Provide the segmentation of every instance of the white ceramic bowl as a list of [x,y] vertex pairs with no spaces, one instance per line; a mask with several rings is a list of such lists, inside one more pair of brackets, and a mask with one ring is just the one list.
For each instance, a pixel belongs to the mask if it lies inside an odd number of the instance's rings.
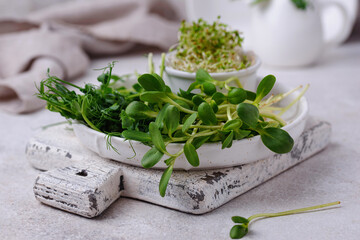
[[[232,147],[221,150],[221,142],[211,143],[207,143],[203,145],[197,150],[200,160],[200,166],[195,168],[188,163],[184,155],[177,157],[174,168],[179,169],[192,170],[212,168],[221,168],[240,165],[252,162],[272,156],[274,153],[267,149],[262,142],[260,136],[256,136],[248,139],[238,140],[233,142]],[[112,145],[119,151],[117,153],[111,149],[108,149],[106,145],[106,135],[96,131],[82,124],[74,124],[74,130],[76,135],[82,144],[89,149],[99,154],[100,156],[136,166],[141,166],[141,160],[143,155],[151,148],[137,141],[126,141],[122,138],[116,137],[112,137]],[[299,102],[293,105],[283,116],[284,120],[289,124],[282,128],[289,133],[295,141],[303,131],[305,126],[308,109],[308,105],[305,97],[302,97]],[[167,149],[170,153],[174,153],[180,150],[184,144],[169,144]],[[286,92],[288,89],[281,85],[276,84],[272,92],[275,94]],[[282,101],[280,106],[285,106],[293,100],[300,93],[295,93]],[[154,168],[163,169],[167,167],[164,162],[166,155]]]
[[[222,81],[234,76],[238,77],[240,81],[244,88],[244,89],[248,90],[255,91],[257,86],[257,71],[261,64],[259,57],[251,51],[244,52],[248,57],[251,62],[251,64],[248,68],[237,71],[228,72],[210,73],[213,78],[217,80]],[[167,79],[169,83],[171,88],[174,92],[178,92],[180,88],[181,90],[187,90],[191,83],[195,81],[195,77],[196,73],[193,73],[177,70],[169,66],[168,67],[169,58],[173,56],[176,52],[171,52],[166,55],[165,70],[167,74]]]

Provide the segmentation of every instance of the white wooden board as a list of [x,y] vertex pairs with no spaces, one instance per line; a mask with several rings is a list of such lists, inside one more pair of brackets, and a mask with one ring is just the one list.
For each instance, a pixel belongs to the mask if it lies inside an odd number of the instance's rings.
[[269,158],[252,163],[228,168],[193,171],[175,171],[170,179],[166,195],[163,199],[159,194],[158,185],[162,174],[162,170],[145,169],[124,164],[102,158],[81,145],[75,136],[69,125],[63,125],[52,127],[40,132],[29,141],[26,148],[26,155],[32,166],[38,169],[47,171],[39,174],[34,186],[34,192],[36,199],[45,204],[70,212],[91,218],[100,214],[113,202],[121,196],[128,197],[145,201],[185,212],[196,214],[202,214],[210,211],[253,188],[324,149],[328,145],[331,135],[331,127],[329,123],[309,118],[305,130],[295,144],[293,149],[290,153],[281,155],[277,154]]

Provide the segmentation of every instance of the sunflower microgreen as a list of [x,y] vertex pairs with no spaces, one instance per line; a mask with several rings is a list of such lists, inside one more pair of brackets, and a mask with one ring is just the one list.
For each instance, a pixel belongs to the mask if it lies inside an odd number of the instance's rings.
[[300,213],[302,213],[329,207],[340,204],[340,201],[335,201],[337,202],[333,202],[325,204],[318,205],[310,207],[303,208],[275,213],[269,213],[257,214],[253,215],[248,218],[243,217],[239,216],[234,216],[231,218],[232,220],[236,225],[233,226],[230,231],[230,238],[235,239],[240,239],[242,238],[248,233],[249,229],[249,225],[252,220],[260,218],[260,219],[267,218],[282,216],[295,214]]
[[[292,93],[292,91],[265,99],[275,84],[275,77],[271,75],[266,76],[260,83],[255,94],[240,87],[230,87],[226,85],[239,79],[231,78],[225,81],[214,80],[206,70],[200,68],[196,73],[196,80],[187,91],[182,90],[176,95],[165,83],[162,77],[153,71],[138,76],[138,83],[134,84],[132,88],[116,87],[123,77],[112,75],[113,63],[107,66],[97,80],[102,84],[98,87],[88,84],[82,88],[52,76],[40,83],[38,97],[47,101],[47,108],[67,118],[76,120],[98,131],[105,133],[110,146],[112,136],[120,136],[127,140],[139,141],[151,147],[142,158],[141,163],[144,168],[150,168],[156,166],[160,161],[164,161],[167,167],[160,180],[159,191],[161,196],[165,196],[167,185],[174,169],[175,163],[179,156],[184,155],[189,164],[195,167],[200,165],[201,158],[198,152],[202,145],[208,142],[221,142],[221,149],[230,148],[238,140],[259,135],[265,146],[275,153],[286,153],[292,150],[294,142],[290,135],[280,127],[286,124],[280,115],[294,104],[283,108],[277,107],[277,111],[272,110],[273,105]],[[167,146],[173,143],[182,143],[183,147],[174,153],[167,152]],[[234,231],[240,236],[246,233],[246,228],[237,226]],[[67,89],[64,84],[78,89],[81,93],[76,93]],[[152,54],[149,54],[150,69],[153,69]],[[303,91],[296,101],[303,95]]]

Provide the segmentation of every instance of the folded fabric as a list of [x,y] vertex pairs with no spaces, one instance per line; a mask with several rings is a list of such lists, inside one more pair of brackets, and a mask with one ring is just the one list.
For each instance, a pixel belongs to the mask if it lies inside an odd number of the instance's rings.
[[166,50],[177,41],[177,30],[179,26],[179,20],[174,9],[164,1],[158,0],[110,0],[102,1],[85,1],[73,2],[54,6],[34,13],[22,20],[0,20],[0,108],[13,113],[21,113],[33,111],[42,107],[45,103],[34,96],[37,84],[46,77],[47,68],[51,69],[51,74],[70,80],[84,73],[89,64],[89,56],[121,54],[139,44],[155,46]]

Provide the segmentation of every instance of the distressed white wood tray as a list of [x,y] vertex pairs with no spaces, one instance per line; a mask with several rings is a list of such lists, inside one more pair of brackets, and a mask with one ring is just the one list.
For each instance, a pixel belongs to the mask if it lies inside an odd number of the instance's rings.
[[202,214],[210,211],[266,181],[324,149],[329,144],[331,133],[331,127],[329,123],[309,118],[304,131],[295,143],[293,150],[289,153],[281,155],[276,154],[269,158],[238,166],[228,168],[193,171],[178,170],[174,172],[171,178],[164,199],[159,195],[158,186],[163,170],[145,169],[105,159],[82,146],[69,125],[56,126],[40,132],[29,141],[26,148],[26,155],[33,167],[43,170],[36,179],[34,186],[34,192],[36,199],[45,204],[73,213],[90,218],[99,215],[119,197],[128,197],[145,201],[181,211],[196,214]]

